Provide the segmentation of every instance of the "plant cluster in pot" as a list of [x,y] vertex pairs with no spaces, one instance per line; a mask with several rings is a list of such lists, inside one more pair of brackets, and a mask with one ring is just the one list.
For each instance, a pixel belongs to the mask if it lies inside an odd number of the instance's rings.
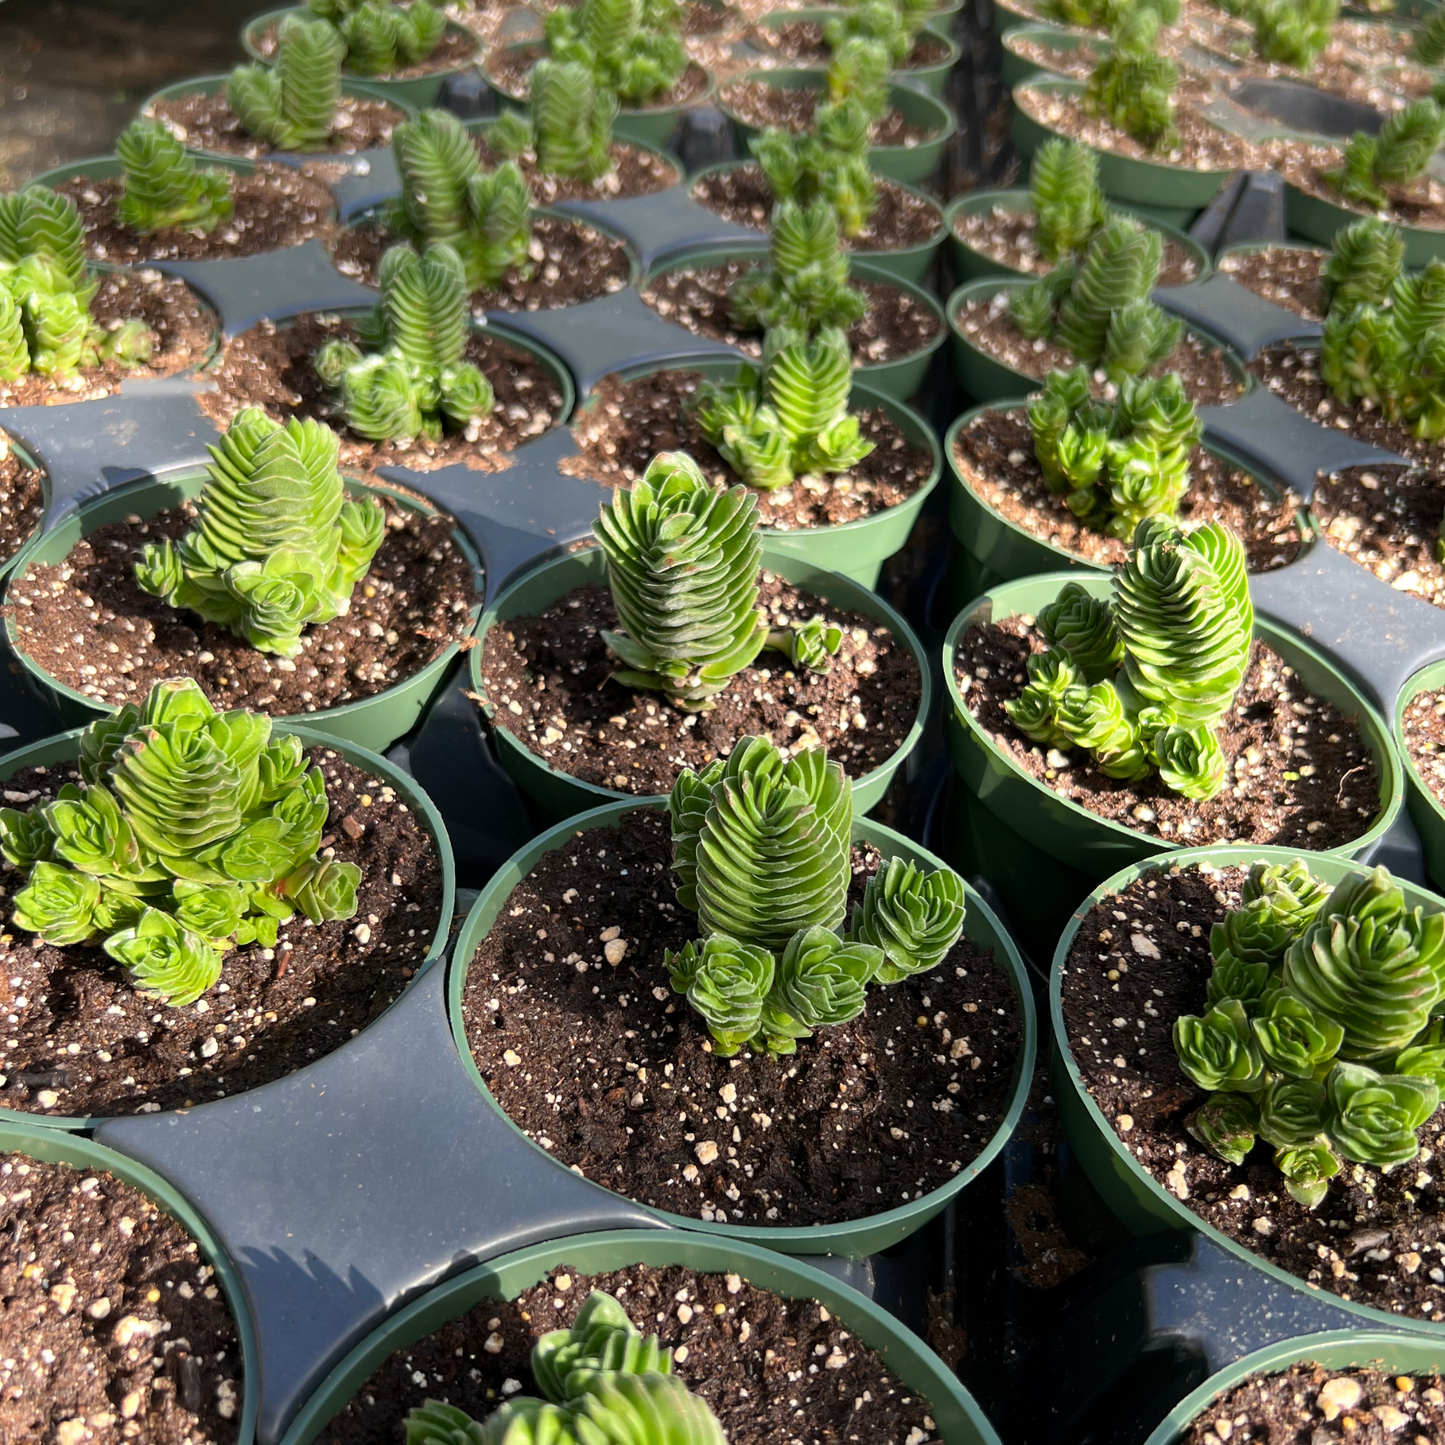
[[275,160],[252,161],[218,156],[203,166],[187,152],[181,139],[160,119],[142,116],[131,123],[118,139],[115,157],[63,166],[38,178],[77,206],[83,225],[88,260],[133,265],[148,261],[226,259],[285,249],[315,238],[327,239],[335,232],[335,198],[322,180]]
[[1445,1323],[1429,1261],[1436,1252],[1441,1188],[1417,1161],[1440,1149],[1442,1064],[1439,1022],[1432,1017],[1445,988],[1445,913],[1438,898],[1393,879],[1387,870],[1275,848],[1193,849],[1116,874],[1080,907],[1055,956],[1052,1001],[1059,1047],[1057,1086],[1064,1126],[1081,1162],[1120,1218],[1133,1229],[1197,1227],[1296,1290],[1328,1292],[1361,1322]]
[[[617,490],[594,529],[602,546],[549,562],[512,584],[486,612],[471,663],[474,687],[491,723],[504,766],[552,817],[564,817],[603,802],[668,795],[684,768],[700,770],[746,735],[762,735],[790,750],[828,746],[857,784],[860,810],[872,806],[920,737],[929,699],[928,671],[911,630],[882,600],[853,581],[766,545],[758,529],[758,495],[742,485],[715,488],[688,456],[659,454],[629,490]],[[685,552],[695,565],[681,574],[674,560]]]
[[[1156,853],[1211,842],[1277,842],[1349,858],[1367,850],[1396,817],[1404,796],[1400,766],[1385,727],[1355,686],[1295,632],[1255,618],[1242,542],[1214,521],[1185,535],[1170,517],[1155,515],[1139,523],[1128,560],[1113,576],[1047,574],[995,587],[957,617],[944,644],[944,668],[953,703],[948,739],[963,788],[948,820],[948,853],[966,871],[988,855],[1011,911],[1039,944],[1063,926],[1069,904],[1119,867]],[[1049,902],[1040,902],[1038,879],[1050,878]]]
[[[895,833],[854,815],[848,776],[820,747],[781,753],[767,738],[749,737],[698,773],[684,769],[667,803],[621,804],[571,818],[517,855],[479,898],[457,943],[450,983],[454,1034],[491,1102],[553,1159],[681,1225],[750,1238],[785,1251],[861,1255],[901,1239],[936,1213],[996,1153],[1022,1106],[1033,1048],[1027,989],[1017,955],[989,911],[952,871]],[[538,954],[537,924],[549,934]]]
[[486,311],[533,310],[571,305],[621,290],[634,278],[634,263],[625,245],[594,226],[555,211],[535,210],[527,180],[516,161],[505,161],[489,171],[483,167],[472,137],[450,111],[430,110],[396,128],[393,141],[402,193],[379,212],[364,216],[335,239],[334,261],[339,271],[368,285],[378,285],[381,258],[395,241],[408,240],[418,247],[440,243],[448,244],[460,258],[473,309]]

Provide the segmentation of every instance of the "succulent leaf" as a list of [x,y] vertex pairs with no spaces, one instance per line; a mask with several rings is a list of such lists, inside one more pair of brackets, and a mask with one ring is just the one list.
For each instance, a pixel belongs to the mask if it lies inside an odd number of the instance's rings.
[[[1251,1023],[1267,1068],[1294,1079],[1314,1079],[1338,1052],[1344,1038],[1344,1028],[1285,988],[1274,994],[1267,1009]],[[1274,1139],[1275,1143],[1292,1142]]]
[[542,1394],[553,1403],[564,1403],[576,1393],[569,1386],[573,1371],[618,1371],[631,1374],[671,1374],[672,1351],[662,1347],[656,1334],[642,1336],[615,1297],[594,1289],[579,1311],[573,1327],[544,1333],[532,1348],[531,1361],[533,1375]]
[[842,629],[826,622],[820,614],[802,623],[794,621],[786,629],[774,629],[769,632],[767,648],[784,653],[793,669],[822,674],[831,671],[831,656],[838,652],[842,639]]
[[278,31],[278,51],[273,69],[254,64],[235,68],[226,86],[227,101],[246,131],[286,152],[323,148],[330,139],[341,90],[341,66],[347,47],[335,27],[323,20],[305,21],[291,14],[284,19]]
[[1237,1166],[1241,1164],[1254,1146],[1259,1122],[1259,1113],[1255,1104],[1247,1095],[1231,1092],[1214,1093],[1185,1123],[1187,1131],[1217,1157]]
[[105,952],[126,967],[136,988],[159,993],[171,1007],[183,1007],[192,1003],[215,984],[221,974],[221,957],[204,938],[185,927],[177,917],[155,908],[146,908],[135,925],[112,934],[104,941]]
[[1287,1191],[1295,1200],[1309,1209],[1315,1209],[1327,1193],[1329,1180],[1339,1173],[1341,1164],[1327,1141],[1323,1139],[1277,1149],[1274,1156],[1274,1163],[1285,1179]]
[[1036,218],[1034,242],[1043,258],[1050,263],[1081,254],[1106,218],[1104,197],[1098,182],[1098,155],[1086,145],[1056,137],[1049,139],[1034,152],[1030,174],[1030,196]]
[[595,180],[612,169],[611,147],[612,127],[619,108],[616,95],[597,84],[590,68],[579,62],[560,62],[544,59],[533,68],[530,78],[535,147],[540,169],[545,173]]
[[1155,50],[1160,22],[1159,14],[1148,6],[1136,5],[1126,10],[1113,31],[1111,51],[1097,65],[1086,83],[1083,103],[1087,112],[1104,116],[1113,125],[1153,150],[1168,150],[1177,143],[1178,133],[1175,127],[1173,93],[1178,83],[1178,72],[1173,63]]
[[854,906],[849,937],[882,950],[883,957],[873,976],[879,984],[891,984],[938,966],[962,934],[965,918],[965,890],[961,879],[948,868],[927,872],[900,858],[893,857],[868,879],[861,903]]
[[819,198],[804,208],[791,201],[778,201],[772,214],[769,263],[740,276],[730,289],[729,302],[733,317],[739,325],[769,330],[778,327],[809,334],[826,327],[845,328],[862,317],[867,307],[863,294],[850,286],[848,257],[841,247],[838,217],[826,200]]
[[25,886],[15,892],[12,919],[17,927],[36,933],[41,941],[57,948],[86,942],[94,933],[92,914],[100,898],[101,885],[93,876],[74,871],[52,862],[41,861],[34,864]]
[[1321,287],[1328,311],[1338,308],[1346,311],[1358,304],[1381,306],[1387,301],[1404,267],[1405,241],[1397,227],[1372,216],[1361,218],[1340,229],[1333,239],[1331,252],[1321,270]]
[[717,931],[706,939],[686,944],[679,953],[665,952],[665,962],[674,991],[682,993],[707,1024],[715,1044],[714,1052],[721,1057],[732,1057],[759,1033],[764,1001],[773,985],[775,962],[769,949],[745,943]]
[[1387,1169],[1417,1157],[1420,1147],[1415,1131],[1433,1114],[1440,1101],[1439,1088],[1431,1081],[1412,1075],[1381,1075],[1362,1065],[1337,1062],[1324,1082],[1328,1104],[1326,1131],[1340,1154],[1351,1161]]
[[180,142],[158,119],[138,118],[120,135],[115,149],[123,167],[124,189],[115,206],[116,220],[136,232],[149,233],[171,227],[193,228],[208,233],[233,212],[229,175],[220,169],[199,170]]
[[1238,999],[1230,999],[1214,1006],[1202,1017],[1183,1015],[1174,1022],[1173,1039],[1182,1070],[1198,1087],[1212,1093],[1219,1091],[1253,1093],[1265,1088],[1267,1077],[1262,1058],[1243,1006]]
[[1149,745],[1162,780],[1171,790],[1191,799],[1204,800],[1216,796],[1224,785],[1227,764],[1217,737],[1209,726],[1201,723],[1190,726],[1172,725],[1155,734]]
[[1108,601],[1092,597],[1079,583],[1069,582],[1037,613],[1037,626],[1050,646],[1067,654],[1085,683],[1092,684],[1112,676],[1122,658],[1123,649]]

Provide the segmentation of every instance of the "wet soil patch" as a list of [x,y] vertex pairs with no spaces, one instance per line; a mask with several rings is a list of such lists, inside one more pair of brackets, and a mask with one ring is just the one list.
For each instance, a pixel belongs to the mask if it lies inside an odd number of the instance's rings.
[[[753,356],[762,355],[762,333],[733,327],[728,291],[735,280],[756,267],[750,262],[730,261],[723,265],[681,265],[662,273],[646,285],[641,298],[666,319],[696,334],[733,345]],[[867,296],[867,309],[863,317],[847,329],[855,366],[883,363],[920,353],[939,335],[942,324],[927,304],[894,285],[855,278],[852,285]]]
[[[487,58],[485,65],[486,77],[508,96],[526,99],[530,97],[530,71],[546,53],[546,45],[538,44],[515,48],[505,47],[494,50]],[[689,61],[686,69],[676,83],[667,91],[642,106],[623,104],[622,113],[643,112],[686,105],[700,97],[707,90],[707,71],[694,61]]]
[[[801,1225],[859,1218],[897,1206],[944,1184],[981,1152],[999,1124],[1018,1047],[1019,1019],[1012,988],[989,952],[961,939],[936,969],[892,986],[870,989],[866,1010],[851,1023],[817,1031],[791,1058],[716,1057],[701,1016],[668,988],[663,950],[680,948],[699,933],[695,915],[675,903],[668,812],[660,808],[628,813],[616,829],[594,828],[544,858],[513,892],[470,964],[462,1004],[469,1045],[482,1076],[509,1117],[561,1162],[629,1198],[686,1216],[755,1224]],[[854,846],[851,902],[881,862],[875,848]],[[627,945],[617,967],[606,964],[602,933]]]
[[[901,1441],[916,1431],[919,1439],[933,1438],[929,1402],[903,1386],[880,1359],[814,1301],[788,1300],[747,1283],[742,1275],[701,1274],[688,1268],[636,1266],[603,1274],[585,1275],[564,1263],[514,1302],[485,1301],[424,1339],[395,1352],[362,1385],[351,1402],[319,1435],[319,1445],[394,1445],[408,1410],[438,1398],[482,1420],[510,1393],[540,1394],[529,1366],[531,1346],[546,1331],[570,1326],[592,1289],[617,1297],[642,1333],[659,1335],[663,1345],[675,1350],[674,1372],[713,1408],[731,1445],[791,1445],[797,1438],[799,1408],[806,1412],[808,1439],[820,1445],[843,1445],[854,1440]],[[815,1373],[810,1367],[835,1358],[839,1362]]]
[[1323,321],[1325,309],[1320,279],[1327,252],[1281,246],[1266,246],[1259,249],[1233,253],[1218,259],[1218,270],[1261,298],[1311,320]]
[[[189,147],[256,159],[271,154],[277,149],[272,143],[249,133],[231,108],[224,88],[208,95],[192,92],[155,101],[152,112],[180,134]],[[348,153],[389,146],[394,127],[406,119],[406,112],[388,102],[342,95],[333,118],[333,133],[324,143],[307,147],[307,153]]]
[[[954,457],[973,492],[1007,520],[1039,539],[1100,567],[1114,567],[1127,561],[1128,543],[1085,526],[1047,486],[1036,458],[1026,410],[1018,407],[1006,412],[987,410],[957,434]],[[1177,514],[1186,527],[1220,520],[1244,541],[1251,572],[1269,571],[1296,558],[1302,541],[1296,516],[1297,498],[1276,499],[1246,472],[1230,467],[1200,445],[1191,454],[1191,480]]]
[[1230,842],[1275,844],[1321,850],[1342,845],[1366,831],[1379,811],[1379,775],[1356,720],[1329,703],[1308,693],[1300,679],[1268,645],[1256,639],[1244,680],[1229,714],[1215,729],[1224,753],[1229,782],[1214,799],[1194,802],[1168,790],[1156,774],[1131,784],[1105,777],[1083,749],[1066,754],[1041,748],[1013,725],[1002,706],[1023,691],[1028,653],[1049,650],[1037,629],[1018,615],[997,623],[970,626],[960,639],[952,666],[969,712],[1012,762],[1036,782],[1094,814],[1149,836],[1191,846]]
[[387,504],[388,528],[370,570],[354,589],[349,612],[306,629],[301,652],[292,660],[260,652],[225,628],[142,592],[132,570],[147,541],[181,536],[194,524],[194,507],[189,503],[142,521],[138,516],[103,526],[75,546],[61,564],[34,567],[10,585],[6,608],[19,646],[44,670],[99,704],[111,706],[144,698],[154,681],[192,675],[219,708],[247,707],[277,716],[299,715],[371,697],[408,679],[470,631],[474,593],[471,567],[451,535],[455,524],[445,515],[424,515]]
[[[936,206],[897,182],[876,175],[878,206],[867,225],[856,235],[842,238],[844,249],[854,252],[896,251],[921,245],[936,237],[942,225]],[[773,192],[759,165],[750,163],[697,178],[691,192],[694,199],[711,211],[735,223],[766,232],[774,205]]]
[[[796,134],[812,130],[815,109],[822,91],[817,89],[776,87],[764,80],[739,80],[719,88],[719,100],[744,123],[761,129],[776,126]],[[872,125],[869,136],[872,147],[893,146],[911,148],[935,134],[931,129],[909,122],[898,108],[891,108]]]
[[[582,465],[572,474],[585,475],[604,484],[625,486],[639,478],[659,451],[686,450],[715,482],[731,486],[741,479],[703,435],[688,407],[704,377],[699,372],[679,370],[652,373],[627,383],[609,375],[596,387],[595,407],[577,416],[572,432],[583,450]],[[785,489],[757,492],[762,527],[784,530],[840,524],[858,520],[904,502],[928,479],[932,462],[927,450],[910,448],[904,433],[881,408],[858,409],[862,434],[874,443],[874,450],[849,472],[801,477]]]
[[[1019,332],[1007,308],[1008,291],[1004,289],[991,298],[969,300],[955,313],[955,320],[969,342],[990,358],[1040,382],[1053,369],[1069,370],[1078,362],[1071,351],[1053,338],[1028,339]],[[1228,364],[1225,349],[1207,342],[1200,335],[1186,330],[1172,353],[1147,374],[1155,377],[1178,371],[1188,397],[1198,406],[1217,405],[1238,399],[1245,388]],[[1096,387],[1102,388],[1103,372],[1095,372]]]
[[[226,950],[220,980],[196,1005],[171,1009],[154,994],[141,994],[99,947],[52,948],[10,924],[0,936],[0,1004],[10,1017],[0,1067],[6,1078],[0,1105],[25,1113],[64,1115],[123,1115],[190,1106],[247,1090],[280,1078],[334,1050],[376,1017],[397,997],[429,952],[442,900],[441,868],[434,845],[420,821],[390,786],[323,747],[308,753],[325,778],[331,808],[322,849],[361,868],[356,916],[312,926],[301,913],[281,926],[275,950],[253,946]],[[23,808],[56,795],[63,782],[80,780],[76,768],[69,764],[21,770],[4,785],[7,805]],[[12,897],[19,880],[13,870],[4,879]],[[9,899],[0,904],[9,924]]]
[[[1429,1277],[1445,1247],[1445,1188],[1414,1163],[1388,1172],[1347,1163],[1314,1211],[1290,1198],[1267,1145],[1259,1142],[1240,1167],[1217,1159],[1187,1133],[1183,1122],[1207,1098],[1180,1070],[1170,1035],[1176,1017],[1206,1012],[1210,927],[1239,903],[1244,870],[1183,870],[1166,864],[1092,910],[1080,925],[1063,978],[1063,1009],[1069,1044],[1092,1098],[1140,1165],[1195,1214],[1244,1248],[1316,1287],[1354,1301],[1419,1318],[1445,1318],[1445,1290]],[[1445,1112],[1438,1111],[1418,1132],[1423,1147],[1440,1154]]]
[[[817,66],[827,67],[834,53],[825,38],[823,23],[816,21],[789,21],[775,26],[757,24],[750,28],[749,37],[759,48],[802,67]],[[924,30],[918,36],[909,54],[898,69],[909,70],[936,65],[945,60],[950,52],[946,43],[941,37]]]
[[644,796],[669,793],[683,766],[699,770],[716,756],[726,756],[740,737],[759,734],[791,750],[822,744],[855,780],[885,763],[901,745],[916,720],[921,683],[913,654],[880,622],[841,608],[764,572],[759,599],[775,628],[820,615],[845,631],[828,673],[794,673],[781,653],[763,651],[751,666],[738,673],[705,713],[671,707],[658,693],[630,689],[609,679],[619,662],[607,649],[599,632],[619,627],[608,586],[594,583],[573,589],[537,616],[519,616],[494,624],[484,639],[481,671],[483,699],[493,708],[493,725],[505,728],[521,745],[564,773],[599,786]]
[[123,190],[123,180],[75,178],[60,182],[55,188],[78,206],[86,234],[88,258],[127,264],[161,260],[227,259],[290,248],[310,239],[330,237],[335,228],[335,201],[330,189],[319,180],[276,162],[261,162],[252,173],[232,173],[233,214],[219,222],[208,235],[196,229],[169,227],[147,235],[135,232],[117,222],[114,207]]
[[[528,263],[510,269],[500,283],[472,292],[473,309],[536,311],[573,305],[624,289],[631,277],[626,246],[582,222],[559,217],[534,216]],[[399,239],[379,225],[363,225],[343,231],[336,239],[333,258],[339,272],[374,287],[381,254]]]
[[[448,26],[435,50],[429,55],[416,63],[387,72],[383,75],[361,75],[343,70],[348,77],[362,82],[415,79],[464,66],[476,59],[479,46],[477,38],[466,31]],[[263,58],[269,59],[275,55],[279,47],[278,36],[279,22],[273,22],[265,27],[255,41]]]
[[13,450],[6,445],[0,459],[0,562],[8,561],[25,545],[40,524],[44,505],[43,472],[23,462]]
[[493,410],[465,432],[449,432],[438,440],[420,436],[409,443],[377,442],[362,437],[347,427],[340,404],[318,379],[311,360],[325,341],[340,337],[357,340],[355,321],[329,313],[307,313],[290,324],[264,321],[230,341],[208,378],[220,389],[200,396],[201,407],[223,429],[243,406],[261,406],[276,420],[315,418],[333,427],[341,435],[340,466],[365,472],[383,466],[404,466],[421,472],[457,463],[491,471],[508,465],[499,458],[517,446],[550,430],[561,418],[564,397],[555,379],[533,354],[489,331],[472,331],[465,355],[489,378],[496,396]]
[[[678,183],[678,172],[673,163],[661,154],[621,141],[613,141],[610,148],[613,169],[594,180],[539,171],[536,152],[529,150],[514,158],[527,181],[536,205],[550,205],[561,200],[614,200],[659,193]],[[473,142],[487,169],[494,169],[504,158],[492,151],[484,136],[475,136]]]
[[183,1228],[138,1190],[105,1172],[34,1160],[21,1153],[0,1153],[0,1225],[9,1241],[0,1270],[6,1306],[0,1320],[0,1437],[18,1442],[143,1439],[153,1445],[226,1445],[236,1440],[244,1384],[239,1333],[215,1275]]

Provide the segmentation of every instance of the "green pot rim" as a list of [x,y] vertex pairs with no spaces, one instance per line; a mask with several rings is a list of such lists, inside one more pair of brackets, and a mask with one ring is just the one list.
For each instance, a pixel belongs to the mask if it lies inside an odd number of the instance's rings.
[[1019,60],[1035,66],[1038,74],[1051,77],[1059,75],[1022,55],[1008,42],[1025,38],[1057,41],[1059,49],[1076,49],[1086,45],[1102,46],[1106,54],[1111,51],[1112,43],[1106,34],[1065,26],[1052,22],[1038,20],[1010,27],[999,37],[1003,48]]
[[[1120,1141],[1090,1093],[1071,1050],[1062,1003],[1062,971],[1079,926],[1105,895],[1116,894],[1144,873],[1160,868],[1187,867],[1204,861],[1217,866],[1245,866],[1256,861],[1280,863],[1303,857],[1312,869],[1332,883],[1348,875],[1368,871],[1369,866],[1344,857],[1270,845],[1246,846],[1220,845],[1169,851],[1122,869],[1100,884],[1076,909],[1055,950],[1050,968],[1049,1011],[1054,1047],[1052,1076],[1056,1094],[1063,1080],[1076,1096],[1072,1103],[1086,1115],[1089,1126],[1103,1138],[1117,1166],[1122,1165],[1132,1182],[1143,1185],[1156,1207],[1162,1204],[1177,1228],[1194,1228],[1233,1256],[1277,1282],[1314,1299],[1322,1299],[1359,1319],[1362,1324],[1388,1325],[1440,1340],[1445,1338],[1445,1323],[1408,1318],[1321,1290],[1240,1245],[1193,1212],[1154,1179]],[[1407,902],[1445,905],[1438,897],[1401,879]],[[1297,1348],[1297,1340],[1283,1342],[1273,1349]],[[1356,1340],[1360,1336],[1352,1331],[1345,1337]],[[1409,1335],[1392,1335],[1394,1339],[1408,1339]]]
[[[985,1148],[950,1180],[906,1204],[850,1221],[818,1226],[777,1226],[720,1224],[633,1202],[670,1228],[715,1237],[721,1244],[751,1243],[788,1253],[834,1253],[858,1258],[883,1246],[882,1235],[896,1243],[933,1217],[1001,1152],[1022,1116],[1031,1083],[1037,1039],[1037,1025],[1031,985],[1012,938],[984,899],[966,883],[965,937],[984,939],[1012,985],[1020,1014],[1021,1038],[1013,1069],[1007,1110]],[[639,805],[662,809],[666,800],[633,799],[576,815],[541,834],[499,869],[472,905],[457,937],[448,976],[448,1012],[460,1060],[484,1099],[526,1144],[561,1169],[566,1168],[523,1133],[491,1095],[472,1057],[462,1016],[462,995],[472,958],[492,926],[481,921],[489,911],[494,915],[540,857],[559,848],[578,831],[612,824]],[[948,866],[926,849],[872,819],[854,817],[852,838],[890,847],[935,869]],[[984,925],[976,935],[970,921]]]
[[259,1360],[256,1330],[244,1288],[235,1267],[206,1219],[175,1186],[139,1161],[75,1134],[29,1128],[24,1122],[11,1122],[8,1113],[0,1115],[0,1150],[19,1152],[41,1162],[67,1164],[77,1169],[106,1172],[141,1192],[185,1230],[214,1270],[237,1329],[241,1359],[242,1387],[241,1409],[234,1445],[254,1445],[259,1397]]
[[[919,669],[920,691],[915,718],[906,736],[884,762],[853,782],[855,790],[877,783],[879,795],[923,738],[932,705],[933,685],[926,652],[906,620],[875,592],[840,573],[829,573],[830,577],[843,582],[878,612],[878,618],[911,653]],[[495,705],[482,699],[482,667],[486,636],[492,625],[518,614],[505,612],[520,588],[544,581],[551,573],[596,568],[599,580],[606,578],[606,561],[600,548],[590,548],[556,557],[526,571],[509,583],[484,612],[472,635],[477,639],[467,658],[469,683],[491,730],[505,732],[495,722]],[[605,788],[558,769],[509,736],[508,742],[497,746],[514,746],[537,771],[560,785],[580,792],[591,798],[590,808],[620,805],[641,806],[666,802],[666,795],[638,795]],[[762,532],[763,548],[762,569],[786,577],[791,572],[828,573],[828,569],[811,564],[796,556],[775,550],[769,543],[780,534]],[[566,590],[577,584],[568,581]]]
[[[1140,867],[1162,859],[1176,860],[1202,850],[1184,847],[1097,816],[1073,800],[1049,789],[1025,772],[985,729],[979,726],[960,694],[953,665],[959,637],[985,611],[991,621],[1035,610],[1019,596],[1025,589],[1041,592],[1052,584],[1051,596],[1068,583],[1077,583],[1095,596],[1107,597],[1113,582],[1107,573],[1080,569],[1075,571],[1042,573],[998,585],[972,600],[950,624],[941,650],[944,678],[954,717],[995,765],[1000,764],[1037,794],[1045,796],[1071,816],[1087,821],[1097,833],[1137,849],[1142,846],[1153,850]],[[1254,636],[1275,648],[1301,652],[1333,676],[1353,700],[1363,740],[1374,754],[1384,801],[1370,827],[1334,850],[1277,850],[1316,858],[1346,860],[1345,849],[1359,854],[1385,834],[1398,816],[1404,800],[1404,775],[1387,725],[1359,689],[1322,649],[1293,631],[1256,613]]]
[[[697,61],[689,53],[688,64],[703,72],[707,81],[702,91],[682,102],[619,107],[619,116],[642,115],[658,116],[681,113],[695,106],[707,104],[716,92],[717,81],[711,70]],[[489,52],[480,64],[483,79],[496,93],[514,105],[526,108],[530,106],[530,94],[506,89],[494,79],[488,62],[494,54],[533,49],[543,52],[538,58],[545,58],[548,51],[548,44],[544,36],[507,43]]]
[[[959,61],[962,51],[956,40],[951,36],[932,29],[926,23],[924,27],[936,38],[944,41],[948,48],[944,58],[922,66],[898,66],[890,74],[910,79],[933,76],[946,76]],[[759,17],[755,24],[770,29],[776,29],[785,24],[797,21],[814,21],[848,13],[847,6],[806,6],[788,10],[770,10]]]
[[[463,33],[474,41],[473,51],[467,59],[455,65],[404,79],[384,75],[376,76],[356,75],[343,69],[343,78],[374,85],[378,82],[404,84],[416,81],[439,80],[481,64],[485,51],[483,40],[476,32],[448,16],[446,30]],[[241,31],[241,45],[250,59],[263,64],[273,64],[273,60],[261,54],[256,38],[272,23],[292,14],[306,16],[310,12],[303,6],[289,6],[266,11],[254,16],[245,22]]]
[[[431,947],[402,994],[445,956],[455,908],[456,879],[454,859],[446,827],[432,800],[414,779],[384,757],[358,745],[286,719],[273,719],[273,727],[279,735],[295,734],[309,748],[329,749],[393,787],[426,827],[438,856],[442,874],[442,894]],[[6,779],[25,766],[49,766],[78,756],[82,727],[53,735],[0,756],[0,779]],[[133,1117],[127,1114],[68,1116],[34,1114],[0,1106],[0,1129],[11,1119],[47,1134],[73,1138],[78,1131],[89,1131],[112,1119]]]
[[[123,168],[118,157],[111,154],[86,157],[53,167],[32,178],[26,185],[42,185],[53,188],[66,180],[79,178],[93,180],[115,179],[121,176]],[[244,175],[253,172],[259,163],[248,158],[218,155],[208,161],[211,167],[231,170]],[[154,263],[142,261],[134,264],[140,268]]]
[[[1336,230],[1373,213],[1349,206],[1341,199],[1337,201],[1307,191],[1286,180],[1286,206],[1289,230],[1328,247],[1328,239],[1315,233],[1312,224],[1317,216],[1326,215],[1337,218]],[[1405,239],[1407,247],[1406,264],[1412,267],[1424,266],[1432,257],[1445,257],[1445,227],[1427,227],[1395,221],[1396,227]]]
[[740,1273],[752,1283],[789,1298],[811,1298],[824,1305],[866,1345],[879,1352],[899,1378],[928,1401],[945,1445],[1000,1445],[999,1437],[973,1398],[929,1347],[886,1310],[845,1284],[803,1262],[740,1240],[711,1238],[701,1233],[645,1229],[585,1234],[528,1246],[445,1281],[391,1316],[350,1351],[320,1385],[289,1427],[281,1445],[309,1445],[390,1352],[418,1341],[487,1298],[514,1297],[560,1263],[592,1274],[637,1264],[660,1266],[679,1263],[700,1273]]

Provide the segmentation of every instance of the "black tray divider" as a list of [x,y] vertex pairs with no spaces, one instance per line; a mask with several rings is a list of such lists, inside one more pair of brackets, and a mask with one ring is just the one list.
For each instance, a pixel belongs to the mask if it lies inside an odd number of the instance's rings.
[[1315,340],[1321,335],[1321,325],[1261,298],[1226,275],[1216,272],[1203,279],[1181,286],[1155,288],[1152,298],[1162,307],[1219,339],[1247,360],[1251,360],[1265,347],[1288,339]]
[[688,193],[687,181],[656,194],[622,199],[601,201],[565,200],[557,203],[555,209],[605,227],[621,235],[636,251],[645,270],[666,253],[693,247],[730,246],[737,242],[756,248],[765,238],[762,232],[725,220],[698,203]]

